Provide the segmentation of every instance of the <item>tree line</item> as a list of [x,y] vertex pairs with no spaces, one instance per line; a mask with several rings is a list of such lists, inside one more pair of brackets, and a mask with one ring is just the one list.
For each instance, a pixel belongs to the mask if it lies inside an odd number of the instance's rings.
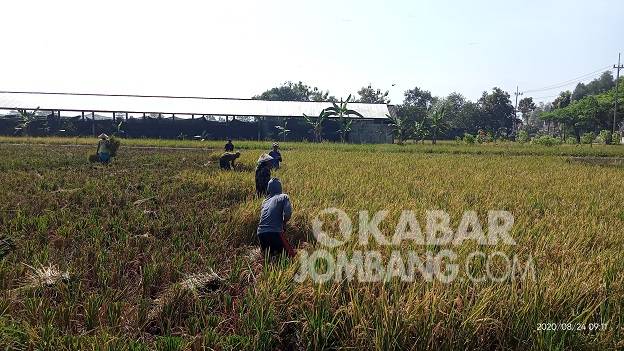
[[[419,141],[430,139],[433,143],[441,139],[455,139],[473,136],[477,138],[481,137],[487,140],[501,139],[506,140],[523,139],[547,135],[563,140],[572,138],[578,144],[585,134],[597,134],[619,129],[619,124],[613,125],[613,114],[616,83],[610,71],[606,71],[597,78],[588,83],[578,83],[573,91],[562,91],[552,102],[536,104],[531,96],[519,99],[516,111],[512,102],[510,94],[498,87],[483,92],[480,98],[475,101],[468,100],[460,93],[454,92],[444,97],[433,96],[430,91],[417,87],[405,90],[402,103],[394,105],[394,111],[388,117],[395,139],[399,143],[409,140]],[[298,101],[339,101],[329,91],[310,86],[302,82],[288,82],[252,97],[256,99]],[[375,103],[390,104],[389,91],[368,86],[361,87],[350,102]],[[305,116],[307,121],[312,127],[316,139],[320,138],[322,118]],[[619,106],[624,105],[623,93],[618,100]]]

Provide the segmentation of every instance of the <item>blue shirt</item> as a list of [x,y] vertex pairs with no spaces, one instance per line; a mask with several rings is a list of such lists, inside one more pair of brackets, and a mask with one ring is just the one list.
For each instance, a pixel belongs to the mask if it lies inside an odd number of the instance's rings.
[[273,160],[270,162],[272,162],[273,168],[278,169],[281,161],[282,161],[281,153],[279,151],[273,150],[270,153],[269,151],[269,156],[273,157]]
[[266,199],[262,202],[261,209],[260,218],[257,230],[257,234],[270,233],[282,233],[284,222],[289,220],[292,214],[292,205],[287,194],[281,194],[281,184],[278,179],[274,178],[269,181],[267,192],[268,194]]

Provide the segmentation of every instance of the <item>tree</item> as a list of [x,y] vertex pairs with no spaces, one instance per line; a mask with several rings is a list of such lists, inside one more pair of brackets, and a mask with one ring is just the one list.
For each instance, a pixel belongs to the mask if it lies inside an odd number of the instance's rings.
[[615,87],[615,82],[611,71],[606,71],[601,74],[599,78],[595,79],[590,82],[586,84],[582,83],[578,83],[571,95],[571,100],[576,101],[580,100],[586,96],[591,95],[597,95],[609,91]]
[[363,87],[357,92],[360,97],[358,102],[365,103],[386,104],[390,103],[390,99],[388,98],[389,92],[387,91],[383,92],[379,89],[373,89],[370,84],[366,87]]
[[348,104],[351,99],[351,95],[349,95],[346,100],[340,100],[339,104],[332,102],[333,106],[325,109],[328,118],[333,116],[338,117],[340,129],[339,130],[341,142],[345,142],[348,132],[350,132],[352,120],[349,115],[353,115],[359,118],[363,118],[363,116],[358,112],[354,110],[348,109]]
[[471,125],[471,122],[465,123],[467,122],[465,118],[464,110],[469,102],[465,98],[464,96],[458,93],[454,92],[446,96],[447,113],[448,125],[454,135],[463,135],[467,129],[469,129]]
[[446,118],[448,110],[448,104],[446,99],[439,101],[430,108],[428,112],[428,122],[429,128],[431,135],[432,140],[432,144],[436,144],[437,138],[440,132],[444,130],[447,126]]
[[287,129],[287,121],[284,121],[284,125],[282,126],[275,126],[275,127],[278,131],[278,135],[281,136],[282,136],[284,143],[286,140],[286,136],[289,134],[291,130],[289,129]]
[[403,145],[404,140],[409,136],[410,130],[409,121],[406,116],[396,115],[386,115],[390,122],[389,125],[392,131],[394,137],[396,138],[399,145]]
[[534,102],[532,97],[527,97],[522,99],[521,99],[518,104],[518,109],[521,113],[525,123],[528,123],[529,114],[534,110],[535,110],[536,106]]
[[301,82],[295,83],[288,81],[281,85],[282,86],[272,88],[260,94],[253,97],[252,99],[279,101],[333,101],[337,100],[333,96],[329,96],[329,92],[320,90],[316,87],[313,88]]
[[37,114],[39,110],[39,106],[36,109],[31,112],[25,109],[16,109],[20,116],[20,123],[16,127],[16,132],[20,132],[27,136],[29,127],[31,123],[37,120]]
[[312,127],[313,135],[314,133],[314,138],[316,142],[322,142],[322,133],[323,123],[328,115],[326,110],[322,110],[317,117],[313,118],[310,117],[305,114],[303,114],[305,120],[307,124],[308,124]]
[[404,100],[402,104],[397,106],[397,114],[405,118],[410,121],[410,124],[414,124],[418,121],[423,122],[427,117],[427,112],[430,107],[436,100],[429,91],[423,90],[417,87],[413,87],[415,88],[405,91],[404,96]]
[[562,91],[564,92],[560,92],[559,96],[552,102],[553,107],[556,108],[564,108],[568,106],[570,104],[571,100],[571,92],[569,91]]
[[404,96],[404,100],[403,105],[411,106],[421,108],[426,110],[434,103],[435,99],[429,91],[421,89],[417,87],[413,87],[415,88],[405,91]]
[[412,135],[414,139],[414,140],[419,141],[419,140],[423,142],[424,144],[424,140],[428,134],[428,132],[426,124],[424,120],[424,119],[420,121],[414,121],[412,127]]
[[482,96],[478,101],[481,118],[480,125],[482,125],[484,130],[500,134],[503,133],[507,134],[511,131],[513,124],[514,112],[514,108],[511,102],[509,94],[498,87],[494,87],[491,93],[483,92]]

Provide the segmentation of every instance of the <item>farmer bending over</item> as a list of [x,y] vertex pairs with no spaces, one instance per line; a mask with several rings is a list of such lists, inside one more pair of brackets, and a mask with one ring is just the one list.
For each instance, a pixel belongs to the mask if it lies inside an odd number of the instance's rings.
[[105,134],[103,133],[99,135],[99,139],[96,153],[98,157],[100,162],[104,164],[108,164],[110,161],[111,156],[110,143],[109,137]]
[[219,160],[220,168],[224,170],[233,170],[235,166],[235,160],[240,157],[240,152],[233,153],[229,152],[224,152],[226,153],[223,153]]
[[255,176],[256,192],[258,196],[263,196],[267,194],[267,189],[268,183],[271,178],[271,172],[272,162],[273,158],[267,154],[262,154],[259,158],[257,162],[257,166],[255,172]]
[[272,164],[273,162],[273,168],[278,170],[280,166],[280,162],[282,162],[282,159],[281,154],[278,149],[279,149],[279,144],[277,143],[273,143],[273,146],[272,144],[273,149],[269,154],[273,159]]
[[268,183],[268,194],[261,206],[260,220],[258,225],[257,232],[262,250],[264,254],[273,257],[286,253],[290,257],[294,257],[294,251],[285,239],[283,235],[284,227],[285,223],[291,218],[292,212],[292,206],[287,194],[282,194],[282,186],[278,178],[272,178]]

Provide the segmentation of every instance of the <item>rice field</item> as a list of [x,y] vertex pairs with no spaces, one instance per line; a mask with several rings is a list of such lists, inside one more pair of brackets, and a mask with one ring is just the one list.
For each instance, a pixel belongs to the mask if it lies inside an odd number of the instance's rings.
[[[217,170],[222,142],[124,140],[118,156],[109,167],[88,163],[87,156],[95,147],[91,139],[19,139],[2,137],[0,145],[0,348],[12,350],[115,350],[434,349],[624,349],[624,190],[624,169],[618,159],[624,157],[624,147],[595,145],[544,147],[517,144],[461,145],[450,142],[437,145],[355,145],[283,143],[284,166],[276,171],[293,203],[294,213],[284,235],[301,251],[297,259],[265,263],[259,253],[255,232],[261,200],[255,197],[253,169],[256,158],[270,144],[257,142],[234,143],[242,150],[241,162],[233,173]],[[422,256],[451,248],[461,264],[477,249],[487,254],[500,251],[534,267],[532,277],[518,280],[516,275],[479,282],[459,278],[449,283],[417,276],[411,282],[395,278],[375,282],[341,279],[318,283],[308,279],[298,283],[302,257],[322,248],[312,235],[313,219],[325,208],[343,209],[357,228],[359,211],[389,211],[377,228],[391,238],[404,210],[412,210],[424,230],[428,211],[442,210],[449,214],[452,229],[459,226],[466,211],[474,211],[485,228],[489,209],[507,211],[515,218],[509,233],[516,245],[485,245],[469,240],[458,246],[401,243],[398,248]],[[371,240],[365,246],[353,241],[327,252],[376,250],[386,259],[395,248],[381,246]],[[493,260],[490,266],[477,260],[471,274],[501,270],[501,260]],[[319,271],[328,271],[328,264],[320,264]]]

